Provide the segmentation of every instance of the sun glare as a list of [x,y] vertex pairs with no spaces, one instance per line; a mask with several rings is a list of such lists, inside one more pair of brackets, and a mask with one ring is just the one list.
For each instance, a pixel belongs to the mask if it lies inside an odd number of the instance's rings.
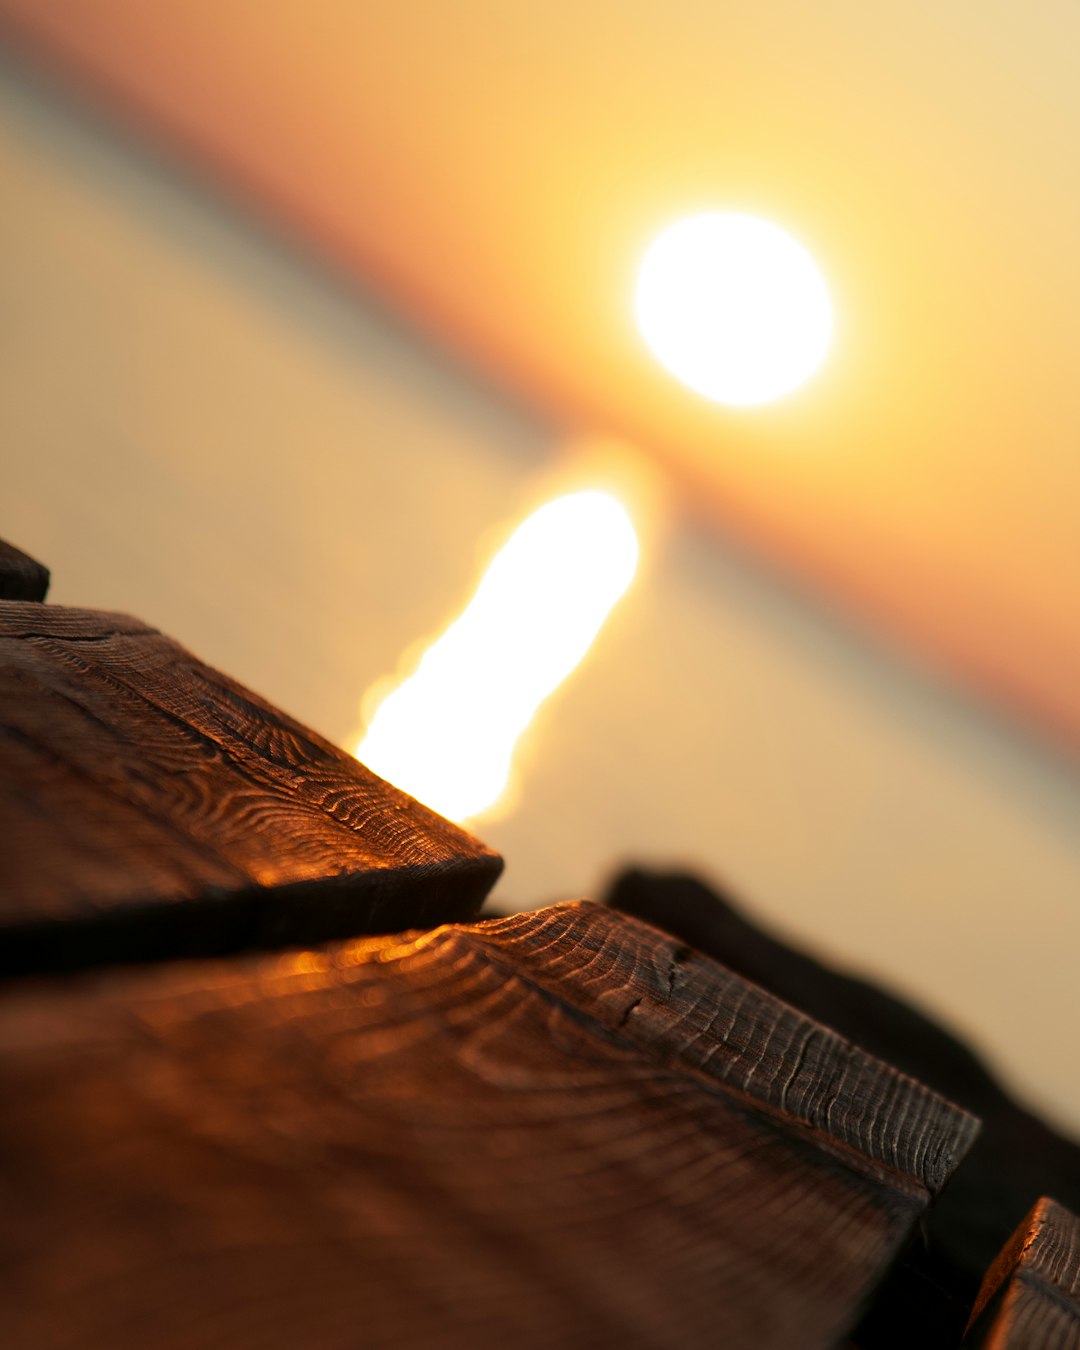
[[811,255],[787,233],[767,221],[737,213],[708,213],[688,218],[669,227],[649,248],[639,274],[636,302],[638,326],[653,354],[680,380],[715,402],[745,407],[774,400],[799,386],[820,366],[831,343],[834,313],[825,283]]
[[625,510],[613,497],[598,491],[581,491],[550,501],[527,518],[493,559],[467,608],[422,655],[418,668],[381,702],[354,753],[372,770],[442,814],[458,822],[475,818],[498,802],[508,784],[513,748],[541,703],[581,661],[608,614],[633,578],[638,556],[637,536]]

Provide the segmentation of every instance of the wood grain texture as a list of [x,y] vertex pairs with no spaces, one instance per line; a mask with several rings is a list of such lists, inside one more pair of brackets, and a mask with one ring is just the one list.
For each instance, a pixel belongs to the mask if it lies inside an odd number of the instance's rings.
[[382,781],[349,756],[151,628],[127,617],[21,603],[0,605],[0,969],[7,972],[234,950],[420,926],[472,916],[502,866],[496,853]]
[[628,871],[613,884],[608,901],[620,910],[661,926],[921,1081],[980,1118],[983,1128],[962,1170],[920,1227],[919,1240],[873,1308],[872,1324],[860,1329],[861,1344],[874,1350],[911,1345],[953,1347],[961,1337],[984,1272],[1040,1194],[1053,1194],[1074,1208],[1080,1207],[1080,1146],[1050,1128],[1009,1095],[970,1048],[917,1009],[873,984],[835,969],[782,942],[749,920],[732,899],[691,876]]
[[321,951],[37,982],[0,999],[0,1280],[7,1343],[13,1350],[154,1345],[162,1350],[305,1347],[700,1347],[806,1350],[837,1345],[923,1210],[968,1148],[976,1126],[969,1117],[743,980],[644,926],[590,904],[574,903],[512,918],[411,936],[363,939]]
[[983,1350],[1080,1350],[1080,1218],[1055,1201],[1041,1197],[986,1276],[963,1344]]
[[0,600],[15,600],[41,602],[45,600],[51,576],[47,568],[9,543],[0,538]]

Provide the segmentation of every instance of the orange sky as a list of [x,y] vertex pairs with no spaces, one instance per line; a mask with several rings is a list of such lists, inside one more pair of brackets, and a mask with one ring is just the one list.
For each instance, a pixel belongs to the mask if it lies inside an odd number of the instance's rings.
[[[1080,546],[1074,520],[1080,496],[1080,385],[1072,371],[1080,340],[1080,156],[1080,11],[1061,0],[1038,7],[774,3],[535,5],[415,0],[409,5],[188,0],[172,8],[118,0],[0,0],[17,40],[60,61],[280,215],[485,369],[574,428],[620,431],[675,465],[725,525],[929,654],[1080,742]],[[631,321],[634,272],[646,243],[674,217],[708,207],[748,210],[775,220],[803,240],[827,275],[838,311],[838,338],[827,368],[813,383],[772,408],[721,410],[674,383],[645,350]]]

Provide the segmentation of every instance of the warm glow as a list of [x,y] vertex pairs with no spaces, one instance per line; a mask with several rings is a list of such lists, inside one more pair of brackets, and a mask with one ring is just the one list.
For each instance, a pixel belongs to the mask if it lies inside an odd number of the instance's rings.
[[551,501],[528,517],[494,558],[465,611],[425,652],[416,671],[382,701],[355,753],[372,770],[447,817],[459,821],[474,818],[497,802],[507,786],[514,747],[540,704],[581,661],[609,612],[632,580],[638,556],[637,538],[625,509],[607,493],[584,490]]
[[666,230],[649,249],[641,269],[637,293],[637,319],[643,336],[654,354],[677,378],[714,401],[738,407],[774,400],[802,383],[819,367],[828,349],[833,329],[832,307],[825,283],[814,261],[801,245],[772,223],[739,213],[710,213],[683,220]]

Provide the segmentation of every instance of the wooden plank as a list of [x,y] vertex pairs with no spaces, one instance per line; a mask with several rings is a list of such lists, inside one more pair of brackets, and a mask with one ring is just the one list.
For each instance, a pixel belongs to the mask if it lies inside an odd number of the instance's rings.
[[45,600],[50,580],[49,570],[13,545],[0,538],[0,600],[15,600],[41,602]]
[[804,1350],[837,1345],[915,1222],[970,1146],[973,1119],[728,971],[638,923],[587,903],[573,903],[518,917],[410,936],[360,940],[321,951],[41,981],[0,998],[0,1282],[7,1345],[34,1349],[276,1347],[655,1347]]
[[233,950],[421,926],[474,915],[502,862],[482,844],[373,775],[349,756],[154,630],[127,617],[25,603],[0,605],[0,970],[10,972]]
[[983,1350],[1080,1350],[1080,1218],[1055,1201],[1042,1197],[1024,1221],[986,1276],[963,1344]]
[[970,1049],[925,1015],[877,986],[830,968],[755,926],[727,896],[689,876],[630,871],[616,881],[607,900],[618,909],[653,923],[699,948],[980,1117],[983,1129],[966,1163],[922,1224],[919,1239],[879,1298],[869,1324],[859,1330],[860,1344],[868,1348],[956,1346],[984,1272],[1039,1194],[1053,1194],[1072,1207],[1080,1210],[1080,1149],[1013,1100]]

